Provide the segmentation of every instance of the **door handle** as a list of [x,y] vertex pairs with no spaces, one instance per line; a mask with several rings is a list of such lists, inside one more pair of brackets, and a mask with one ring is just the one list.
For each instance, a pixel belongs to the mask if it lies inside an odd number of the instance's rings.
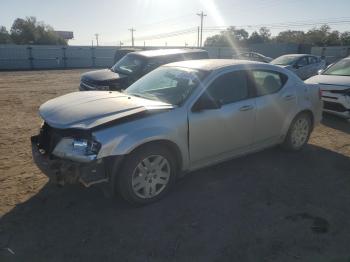
[[296,97],[292,94],[287,94],[289,95],[285,95],[284,98],[286,100],[291,100],[295,98]]
[[247,111],[253,109],[253,106],[251,105],[247,105],[243,106],[238,110],[243,111]]

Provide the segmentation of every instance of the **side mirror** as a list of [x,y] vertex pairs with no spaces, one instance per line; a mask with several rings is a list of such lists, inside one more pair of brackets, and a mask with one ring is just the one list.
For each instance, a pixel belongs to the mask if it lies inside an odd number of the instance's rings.
[[324,71],[325,70],[321,69],[320,70],[319,69],[317,73],[319,74],[317,75],[321,75]]
[[210,97],[207,93],[204,93],[197,101],[192,108],[192,112],[199,112],[205,110],[210,110],[217,109],[221,108],[221,103],[218,101],[216,101]]

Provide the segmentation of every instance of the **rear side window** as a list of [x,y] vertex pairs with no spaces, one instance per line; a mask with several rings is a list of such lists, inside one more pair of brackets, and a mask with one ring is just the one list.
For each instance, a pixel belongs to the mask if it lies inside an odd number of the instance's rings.
[[307,57],[303,57],[299,59],[297,63],[297,66],[302,67],[308,65],[308,61]]
[[314,64],[319,62],[317,58],[315,57],[311,57],[310,55],[309,60],[309,64]]
[[163,61],[154,59],[150,60],[149,60],[145,65],[143,69],[143,73],[145,74],[150,72],[157,68],[163,64],[164,64]]
[[243,71],[239,71],[235,72],[231,72],[218,77],[207,89],[208,94],[214,99],[224,105],[228,104],[248,98],[249,95],[247,74]]
[[262,96],[275,93],[279,91],[285,84],[287,81],[287,76],[281,73],[276,72],[272,71],[256,70],[252,72],[252,76],[255,83],[256,91],[256,95],[258,96]]

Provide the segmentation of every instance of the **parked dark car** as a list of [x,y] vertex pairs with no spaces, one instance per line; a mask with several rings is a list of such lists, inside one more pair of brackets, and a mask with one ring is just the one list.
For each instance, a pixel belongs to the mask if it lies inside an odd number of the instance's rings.
[[135,52],[129,53],[117,62],[112,68],[88,72],[82,75],[79,89],[82,91],[95,90],[121,90],[125,89],[144,75],[157,68],[162,65],[179,61],[189,60],[208,59],[208,52],[200,49],[159,49],[157,50],[152,50]]

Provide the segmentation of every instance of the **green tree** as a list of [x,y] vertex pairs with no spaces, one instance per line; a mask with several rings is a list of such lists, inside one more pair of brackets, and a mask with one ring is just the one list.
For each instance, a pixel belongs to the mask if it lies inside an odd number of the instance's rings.
[[234,45],[240,45],[246,42],[249,36],[249,33],[244,29],[237,29],[234,27],[230,27],[225,30],[226,31],[221,31],[220,34],[215,35],[207,38],[204,44],[206,46],[219,46],[226,47]]
[[261,37],[264,43],[265,42],[269,42],[271,39],[271,32],[268,28],[264,27],[261,27],[259,30],[259,34]]
[[305,42],[305,33],[302,31],[298,31],[286,30],[288,31],[283,31],[278,34],[275,39],[277,42],[286,43],[294,43],[301,44]]
[[67,45],[67,41],[61,37],[56,34],[51,26],[47,25],[42,22],[37,22],[36,17],[27,17],[26,19],[18,18],[15,20],[11,28],[11,38],[15,44],[27,44],[50,45]]
[[340,40],[342,45],[350,45],[350,31],[347,31],[343,32],[340,36]]
[[6,29],[6,27],[2,26],[0,26],[0,44],[8,44],[12,42],[12,40],[9,33]]
[[331,27],[327,25],[323,25],[319,28],[314,28],[308,31],[305,35],[305,42],[312,45],[319,46],[335,45],[339,45],[341,44],[340,37],[340,33],[337,31],[331,31]]
[[268,28],[264,27],[261,27],[258,32],[256,31],[253,32],[250,36],[248,40],[248,43],[253,44],[269,42],[271,41],[271,32]]

